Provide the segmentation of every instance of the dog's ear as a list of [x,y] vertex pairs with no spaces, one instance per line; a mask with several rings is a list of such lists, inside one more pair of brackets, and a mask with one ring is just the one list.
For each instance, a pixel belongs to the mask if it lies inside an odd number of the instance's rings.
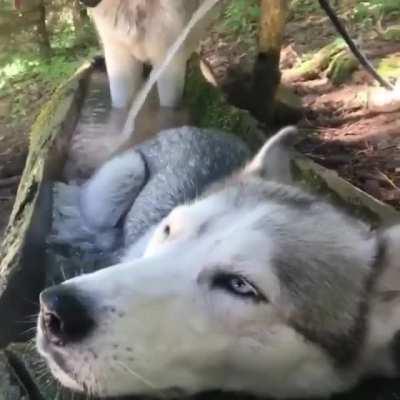
[[284,183],[292,183],[292,178],[290,162],[291,158],[291,148],[298,139],[298,130],[294,127],[290,126],[281,130],[266,142],[264,145],[256,155],[245,168],[243,172],[245,174],[255,175],[279,182]]

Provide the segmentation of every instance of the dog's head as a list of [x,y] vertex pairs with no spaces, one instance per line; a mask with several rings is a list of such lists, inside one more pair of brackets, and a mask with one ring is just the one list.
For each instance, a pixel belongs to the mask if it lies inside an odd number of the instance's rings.
[[399,229],[379,234],[324,202],[290,185],[290,160],[284,144],[294,133],[289,128],[271,139],[245,169],[226,181],[216,185],[195,202],[177,207],[160,223],[142,260],[129,261],[129,254],[121,264],[67,281],[42,293],[37,342],[40,353],[45,357],[54,375],[66,386],[104,396],[132,394],[191,393],[214,389],[232,390],[281,397],[325,395],[348,388],[373,365],[392,373],[395,366],[391,353],[393,339],[400,325],[395,279],[399,270]]

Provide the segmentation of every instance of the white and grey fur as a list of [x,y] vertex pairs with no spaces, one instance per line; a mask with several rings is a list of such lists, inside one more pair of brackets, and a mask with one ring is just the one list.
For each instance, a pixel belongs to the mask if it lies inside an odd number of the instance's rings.
[[[184,29],[193,14],[204,0],[103,0],[93,2],[96,6],[89,9],[103,45],[113,105],[118,108],[127,106],[142,84],[143,70],[143,64],[147,63],[157,68],[165,59],[168,51]],[[211,14],[207,15],[191,32],[184,44],[175,54],[172,61],[163,71],[157,83],[161,107],[175,107],[179,105],[184,87],[187,61],[199,42],[211,20]]]
[[156,137],[127,150],[111,159],[98,169],[84,185],[56,183],[53,190],[54,199],[52,231],[49,243],[68,244],[87,251],[116,251],[115,258],[119,258],[119,248],[121,244],[129,247],[131,254],[142,255],[147,237],[156,224],[178,205],[192,200],[201,193],[210,183],[229,175],[250,158],[250,151],[242,141],[233,135],[224,133],[215,129],[206,129],[187,126],[160,132]]
[[[75,278],[42,293],[37,340],[38,348],[54,374],[63,385],[103,396],[137,394],[161,396],[178,392],[187,394],[216,389],[239,391],[278,398],[327,396],[346,390],[371,373],[395,377],[398,372],[395,350],[400,326],[400,226],[378,232],[320,199],[294,186],[281,171],[289,171],[290,158],[283,145],[295,131],[289,129],[282,132],[264,147],[250,163],[231,177],[211,186],[208,191],[194,201],[178,206],[158,224],[141,259],[132,259],[128,252],[122,263],[94,273]],[[52,312],[51,296],[61,298],[65,295],[79,305],[82,319],[90,317],[90,329],[72,341],[67,337],[54,341],[48,322]],[[268,164],[278,159],[282,168]]]

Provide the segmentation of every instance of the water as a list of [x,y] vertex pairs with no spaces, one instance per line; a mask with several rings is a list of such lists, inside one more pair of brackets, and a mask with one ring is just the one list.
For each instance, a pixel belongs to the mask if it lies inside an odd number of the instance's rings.
[[[122,233],[120,228],[104,233],[99,237],[98,233],[94,234],[84,227],[79,211],[79,186],[89,178],[95,170],[114,154],[124,149],[147,140],[157,134],[160,130],[190,124],[191,119],[187,110],[182,109],[178,110],[160,109],[158,105],[158,98],[154,89],[138,117],[132,137],[127,143],[122,137],[122,130],[127,114],[127,109],[113,109],[111,105],[107,77],[104,71],[95,70],[89,78],[87,94],[83,102],[80,115],[72,137],[64,169],[63,178],[64,183],[56,182],[53,188],[53,212],[52,219],[53,223],[52,232],[48,237],[47,256],[47,284],[51,285],[81,274],[94,271],[113,264],[118,261]],[[64,229],[63,242],[54,242],[52,235],[60,229]],[[75,238],[70,240],[70,231]]]

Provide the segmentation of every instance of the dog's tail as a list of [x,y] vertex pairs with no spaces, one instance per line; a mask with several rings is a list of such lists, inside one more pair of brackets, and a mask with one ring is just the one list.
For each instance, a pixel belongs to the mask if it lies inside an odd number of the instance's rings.
[[191,31],[202,18],[208,14],[208,12],[221,0],[205,0],[196,11],[177,39],[168,51],[165,58],[161,64],[152,71],[148,79],[136,97],[128,114],[127,119],[122,134],[122,138],[128,140],[134,128],[135,119],[142,108],[152,88],[171,61],[181,48]]

